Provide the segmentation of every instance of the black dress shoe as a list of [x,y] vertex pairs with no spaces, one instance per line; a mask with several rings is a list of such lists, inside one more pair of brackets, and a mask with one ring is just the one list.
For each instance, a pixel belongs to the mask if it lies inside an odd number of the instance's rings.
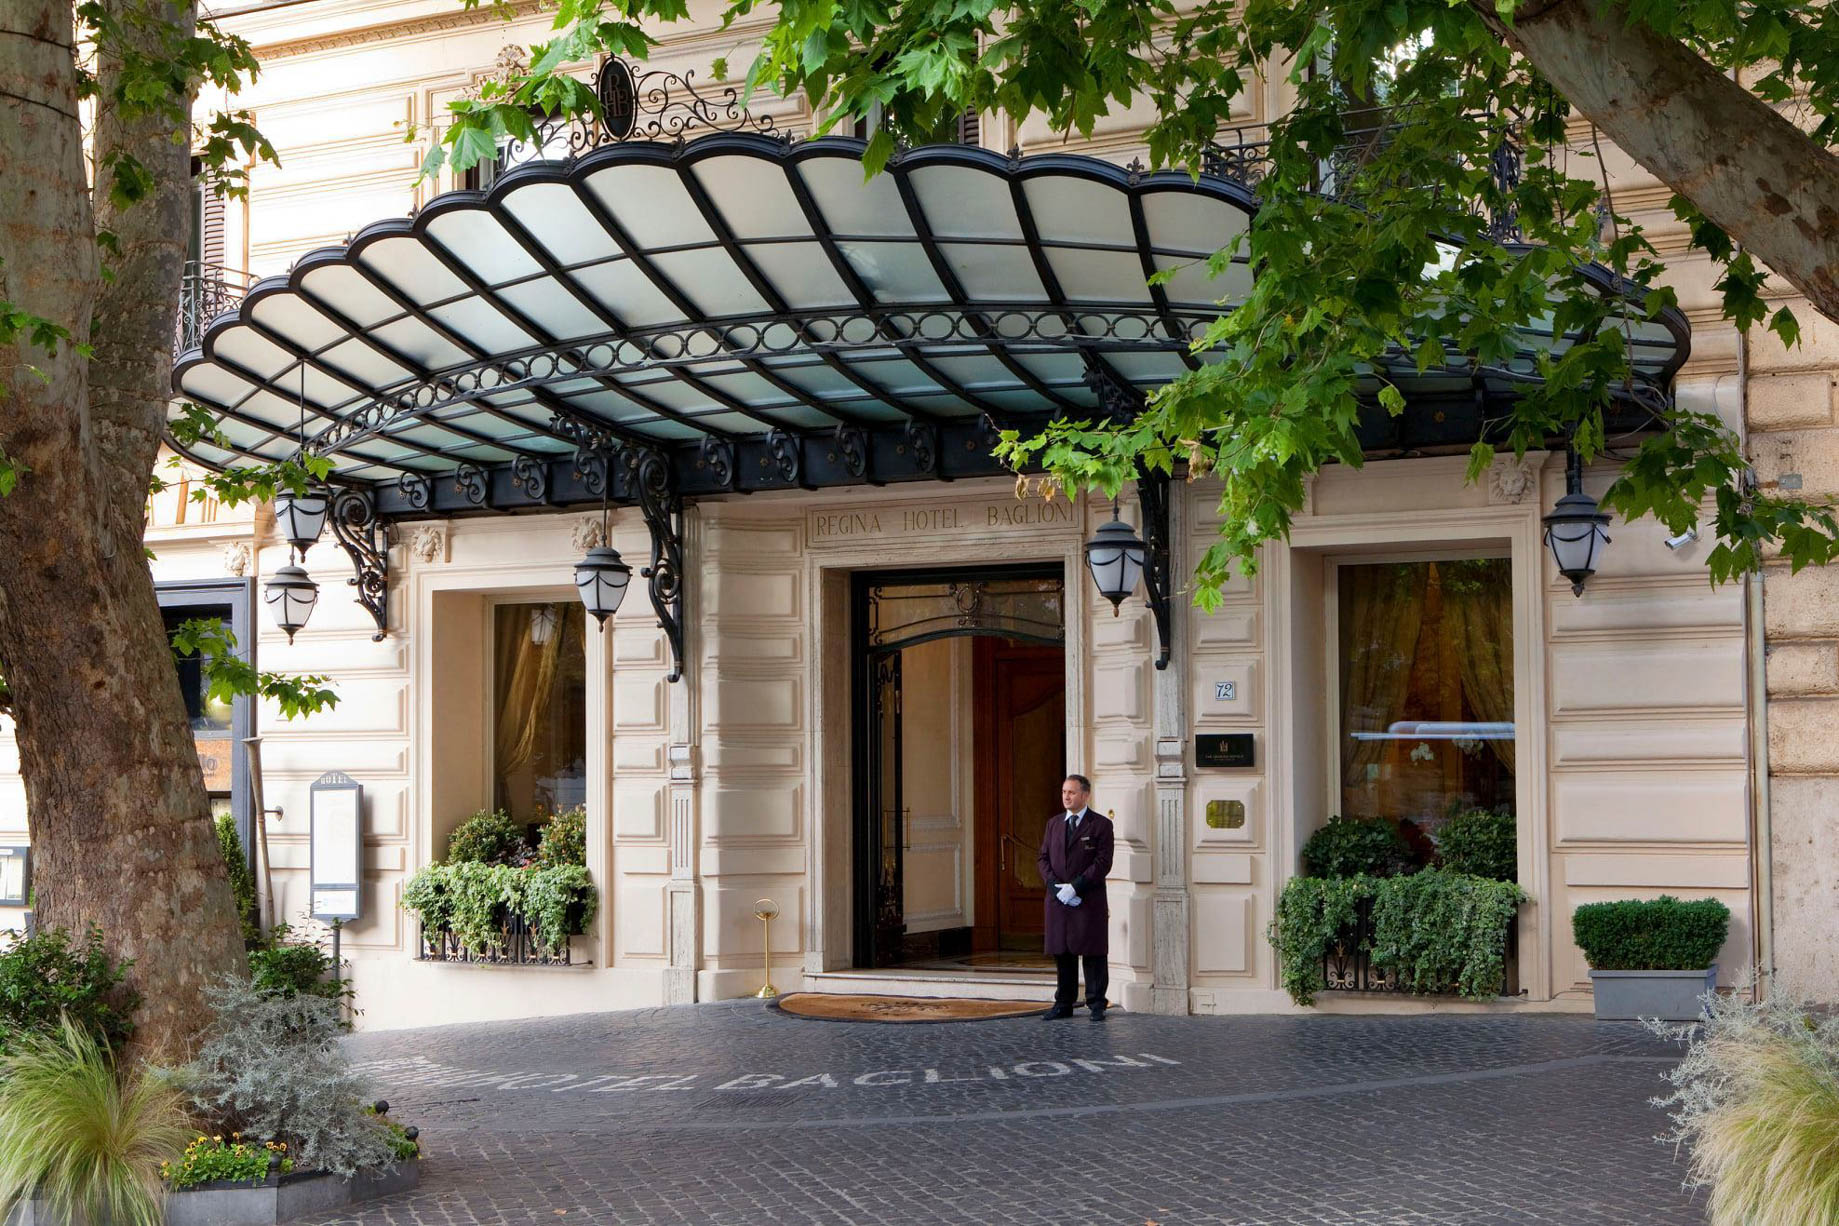
[[1072,1016],[1072,1009],[1055,1006],[1042,1015],[1042,1020],[1046,1021],[1067,1019]]
[[1103,1006],[1089,1008],[1089,1020],[1095,1023],[1104,1022],[1106,1014],[1106,1007]]

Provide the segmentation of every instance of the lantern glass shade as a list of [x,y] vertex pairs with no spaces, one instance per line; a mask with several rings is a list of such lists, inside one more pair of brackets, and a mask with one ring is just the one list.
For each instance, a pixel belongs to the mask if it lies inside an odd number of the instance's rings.
[[540,604],[531,609],[529,635],[532,643],[539,646],[544,645],[551,641],[559,624],[560,612],[554,604]]
[[1544,517],[1545,539],[1560,573],[1571,582],[1574,595],[1581,596],[1586,580],[1594,573],[1600,561],[1603,546],[1609,542],[1606,527],[1611,517],[1599,510],[1595,501],[1582,492],[1572,492],[1560,499],[1553,511]]
[[329,505],[329,497],[322,491],[310,491],[299,496],[285,491],[277,495],[273,503],[278,533],[302,554],[319,539],[325,526]]
[[631,575],[631,567],[622,561],[618,552],[609,547],[591,549],[575,566],[576,587],[586,611],[603,627],[607,618],[615,613],[623,600]]
[[1094,537],[1085,547],[1088,568],[1101,595],[1113,604],[1115,616],[1120,605],[1136,588],[1141,579],[1147,557],[1147,548],[1127,524],[1115,519],[1102,525]]
[[291,644],[296,633],[305,626],[316,604],[318,593],[317,586],[304,569],[295,564],[279,568],[264,585],[264,599],[277,626],[283,630]]

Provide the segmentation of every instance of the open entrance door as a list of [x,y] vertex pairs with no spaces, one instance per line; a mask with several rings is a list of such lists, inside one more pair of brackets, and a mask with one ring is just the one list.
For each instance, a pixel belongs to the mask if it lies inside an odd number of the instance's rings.
[[1057,568],[858,575],[856,584],[855,859],[855,964],[871,968],[899,965],[975,969],[1005,950],[1039,954],[1042,924],[1040,884],[1034,866],[1044,820],[1053,810],[1064,769],[1065,675],[1061,578]]
[[974,943],[976,948],[1040,953],[1044,929],[1043,888],[1036,864],[1045,822],[1052,814],[1065,771],[1065,665],[1063,648],[983,638],[975,644],[979,693],[976,708],[979,852],[976,872],[985,899]]

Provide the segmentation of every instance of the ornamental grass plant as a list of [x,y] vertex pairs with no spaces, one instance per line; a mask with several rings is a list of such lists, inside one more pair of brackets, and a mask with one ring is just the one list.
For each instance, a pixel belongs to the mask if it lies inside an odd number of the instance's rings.
[[192,1133],[183,1097],[166,1073],[144,1066],[124,1067],[89,1029],[66,1018],[51,1034],[35,1032],[16,1036],[9,1053],[0,1059],[0,1218],[22,1199],[40,1197],[58,1222],[107,1222],[115,1226],[155,1226],[164,1220],[162,1166],[179,1157]]
[[1649,1023],[1654,1032],[1688,1042],[1685,1058],[1668,1075],[1674,1093],[1653,1101],[1670,1112],[1675,1130],[1663,1139],[1690,1152],[1690,1182],[1708,1188],[1707,1215],[1711,1226],[1807,1226],[1839,1222],[1839,1017],[1817,1018],[1801,1001],[1779,995],[1755,1003],[1742,986],[1733,994],[1711,994],[1702,1028]]

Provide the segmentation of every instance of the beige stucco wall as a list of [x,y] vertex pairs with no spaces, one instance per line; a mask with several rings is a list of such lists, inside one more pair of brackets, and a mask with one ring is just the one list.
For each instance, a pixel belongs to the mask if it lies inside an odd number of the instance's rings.
[[[1563,485],[1554,460],[1536,458],[1535,486],[1508,498],[1513,482],[1464,487],[1458,461],[1419,458],[1323,473],[1291,544],[1267,550],[1260,575],[1230,583],[1219,611],[1178,616],[1192,664],[1176,659],[1173,683],[1153,670],[1154,626],[1138,600],[1114,618],[1081,574],[1077,551],[1098,509],[1080,504],[1065,521],[1016,525],[989,514],[1014,504],[1004,481],[710,501],[689,513],[689,681],[667,685],[668,654],[638,582],[606,634],[590,633],[590,866],[602,887],[602,915],[577,952],[594,970],[485,970],[413,963],[411,923],[394,908],[405,875],[438,854],[446,829],[487,794],[486,619],[493,599],[565,596],[587,514],[399,525],[391,553],[391,635],[381,642],[348,592],[349,563],[328,539],[307,560],[323,594],[312,624],[290,648],[259,611],[264,667],[331,673],[342,700],[337,710],[291,724],[261,713],[269,828],[284,919],[305,909],[307,786],[325,769],[347,770],[366,786],[366,919],[346,932],[369,1026],[586,1009],[735,994],[758,984],[757,897],[775,899],[774,973],[781,986],[849,963],[846,573],[853,567],[1058,558],[1069,576],[1069,763],[1092,774],[1120,823],[1113,920],[1114,975],[1127,1006],[1144,1007],[1158,965],[1153,916],[1182,917],[1181,972],[1195,1010],[1283,1007],[1263,930],[1301,840],[1326,814],[1320,559],[1350,550],[1506,541],[1515,557],[1525,756],[1545,769],[1522,772],[1522,863],[1533,899],[1520,934],[1531,995],[1573,1000],[1587,988],[1567,931],[1569,908],[1582,900],[1672,892],[1725,898],[1736,916],[1725,972],[1749,962],[1771,901],[1775,956],[1786,973],[1825,995],[1839,994],[1839,957],[1822,937],[1839,922],[1830,816],[1839,780],[1829,709],[1839,697],[1839,582],[1827,571],[1767,573],[1769,805],[1754,805],[1746,589],[1705,583],[1702,544],[1669,552],[1656,525],[1617,526],[1604,569],[1580,601],[1548,570],[1535,522]],[[251,203],[230,207],[229,261],[264,275],[381,217],[404,214],[452,182],[415,183],[429,123],[509,46],[546,38],[549,19],[524,2],[510,24],[445,0],[322,0],[232,19],[265,60],[263,77],[239,98],[278,147],[283,165],[254,169]],[[1704,260],[1677,260],[1669,273],[1696,332],[1680,398],[1747,422],[1764,482],[1799,472],[1810,495],[1839,491],[1833,396],[1839,329],[1802,311],[1808,344],[1788,354],[1766,338],[1745,347],[1722,321]],[[285,560],[268,524],[248,511],[179,524],[175,506],[149,529],[160,579],[229,574],[225,546],[254,545],[248,573],[266,575]],[[699,22],[664,31],[658,65],[703,73],[718,54],[743,63],[758,20],[718,33],[703,2]],[[1141,154],[1141,114],[1106,119],[1088,145],[991,119],[985,145],[1084,149],[1121,162]],[[1618,208],[1641,219],[1669,258],[1685,245],[1661,186],[1609,150]],[[1254,733],[1258,764],[1247,771],[1198,771],[1180,758],[1196,730]],[[1178,575],[1212,537],[1213,492],[1204,482],[1179,490]],[[10,733],[0,720],[0,838],[25,827]],[[628,557],[649,555],[636,512],[617,512],[614,541]],[[1208,828],[1204,808],[1214,798],[1245,803],[1243,828]],[[811,123],[802,99],[757,103],[795,132]],[[1158,910],[1158,872],[1176,871],[1184,909]],[[1283,95],[1271,87],[1247,99],[1247,122],[1270,117]],[[833,516],[870,507],[883,528],[858,533]],[[1158,830],[1180,830],[1180,855],[1156,862]],[[903,515],[954,509],[953,527]],[[1766,858],[1748,854],[1754,831],[1767,826]],[[1214,698],[1220,680],[1236,682],[1231,702]]]

